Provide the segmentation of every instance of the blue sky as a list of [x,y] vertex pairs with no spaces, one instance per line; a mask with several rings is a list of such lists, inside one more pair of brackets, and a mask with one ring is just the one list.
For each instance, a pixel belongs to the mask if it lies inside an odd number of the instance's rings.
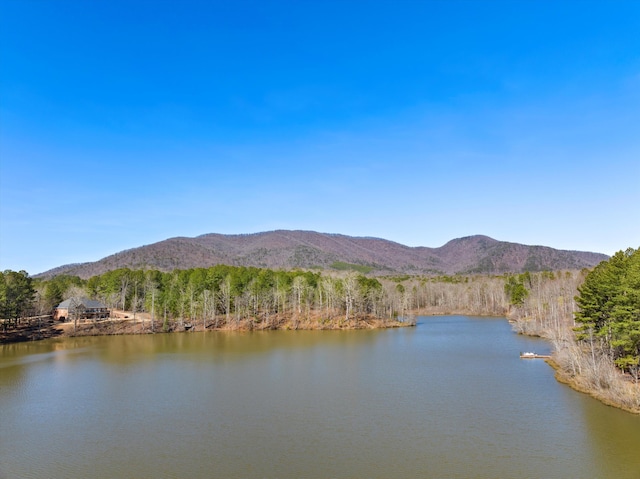
[[640,244],[640,1],[480,1],[90,1],[2,0],[0,10],[0,269],[27,270],[32,275],[66,263],[93,261],[116,252],[173,237],[212,233],[249,233],[278,229],[301,229],[384,238],[413,246],[437,247],[456,237],[482,233],[500,240],[608,253]]

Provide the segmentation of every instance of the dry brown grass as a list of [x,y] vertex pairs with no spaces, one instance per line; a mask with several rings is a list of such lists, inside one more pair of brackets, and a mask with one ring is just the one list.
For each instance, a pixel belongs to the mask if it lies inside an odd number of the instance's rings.
[[568,347],[555,351],[552,360],[547,362],[556,370],[556,378],[576,390],[587,394],[610,406],[616,407],[635,414],[640,414],[640,383],[636,382],[629,376],[618,370],[608,358],[602,356],[594,358],[590,353],[581,349],[574,344]]

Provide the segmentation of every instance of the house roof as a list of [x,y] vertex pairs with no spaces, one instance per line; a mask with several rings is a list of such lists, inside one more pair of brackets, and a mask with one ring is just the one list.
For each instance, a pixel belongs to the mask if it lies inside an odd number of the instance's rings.
[[84,297],[74,297],[66,300],[60,303],[57,307],[57,309],[67,309],[81,305],[86,309],[101,309],[108,308],[104,304],[98,301],[94,300]]

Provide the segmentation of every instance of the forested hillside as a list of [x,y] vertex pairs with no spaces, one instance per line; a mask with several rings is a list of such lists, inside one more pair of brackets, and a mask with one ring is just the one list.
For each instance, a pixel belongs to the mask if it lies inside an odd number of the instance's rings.
[[574,300],[577,286],[584,280],[586,271],[545,272],[514,275],[394,275],[382,277],[368,277],[356,272],[318,272],[297,270],[289,271],[227,266],[171,271],[117,269],[85,280],[75,276],[61,275],[49,280],[35,280],[41,311],[49,311],[65,298],[84,295],[101,301],[113,309],[151,313],[154,317],[183,322],[206,322],[210,325],[223,326],[228,319],[237,322],[249,320],[252,326],[264,325],[266,319],[295,313],[300,319],[317,317],[332,318],[340,316],[346,318],[364,315],[391,318],[422,314],[462,313],[492,315],[508,315],[523,318],[529,332],[538,333],[551,317],[557,322],[573,321],[573,314],[577,309]]
[[227,265],[275,269],[349,270],[380,275],[395,273],[418,274],[486,274],[517,273],[527,271],[562,270],[590,268],[609,257],[596,253],[559,250],[542,246],[531,246],[500,241],[484,236],[472,236],[453,240],[438,248],[411,247],[379,238],[355,237],[306,231],[287,231],[281,230],[247,235],[231,235],[209,234],[193,238],[175,238],[117,253],[95,262],[58,267],[39,276],[52,277],[58,274],[69,274],[87,278],[120,268],[151,269],[167,272],[177,269],[204,268],[222,264]]

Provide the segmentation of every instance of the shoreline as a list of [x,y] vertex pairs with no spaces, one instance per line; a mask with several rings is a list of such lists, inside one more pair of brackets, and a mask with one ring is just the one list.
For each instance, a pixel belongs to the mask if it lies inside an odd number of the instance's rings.
[[[580,393],[585,394],[598,401],[608,406],[616,408],[635,415],[640,415],[640,385],[629,382],[626,375],[611,364],[611,369],[616,372],[613,378],[606,388],[600,387],[590,384],[588,379],[583,373],[572,374],[562,366],[562,356],[569,348],[564,342],[564,347],[560,349],[553,348],[551,357],[543,360],[555,371],[554,376],[557,381]],[[516,318],[510,318],[507,314],[507,319],[512,323],[514,332],[523,336],[540,338],[553,345],[553,341],[540,330],[524,330],[515,328],[518,322]],[[633,401],[634,405],[626,404]],[[615,397],[616,392],[619,396]]]
[[103,320],[78,322],[75,326],[73,322],[55,322],[51,320],[41,326],[28,324],[11,331],[0,331],[0,345],[22,342],[38,341],[55,338],[63,338],[87,336],[135,335],[146,334],[164,334],[198,332],[235,331],[303,330],[340,330],[385,329],[415,326],[415,322],[410,320],[405,321],[375,318],[371,316],[352,318],[347,320],[343,317],[326,319],[320,318],[276,317],[267,322],[260,322],[253,319],[232,320],[228,323],[224,321],[209,321],[205,328],[202,322],[176,321],[167,322],[155,319],[151,325],[151,319],[131,319],[111,318]]
[[640,415],[640,407],[633,407],[621,404],[601,393],[596,389],[588,387],[581,382],[579,377],[572,377],[564,372],[562,368],[553,358],[544,360],[555,372],[554,376],[557,381],[568,386],[569,387],[578,392],[589,396],[610,407],[613,407],[635,415]]

